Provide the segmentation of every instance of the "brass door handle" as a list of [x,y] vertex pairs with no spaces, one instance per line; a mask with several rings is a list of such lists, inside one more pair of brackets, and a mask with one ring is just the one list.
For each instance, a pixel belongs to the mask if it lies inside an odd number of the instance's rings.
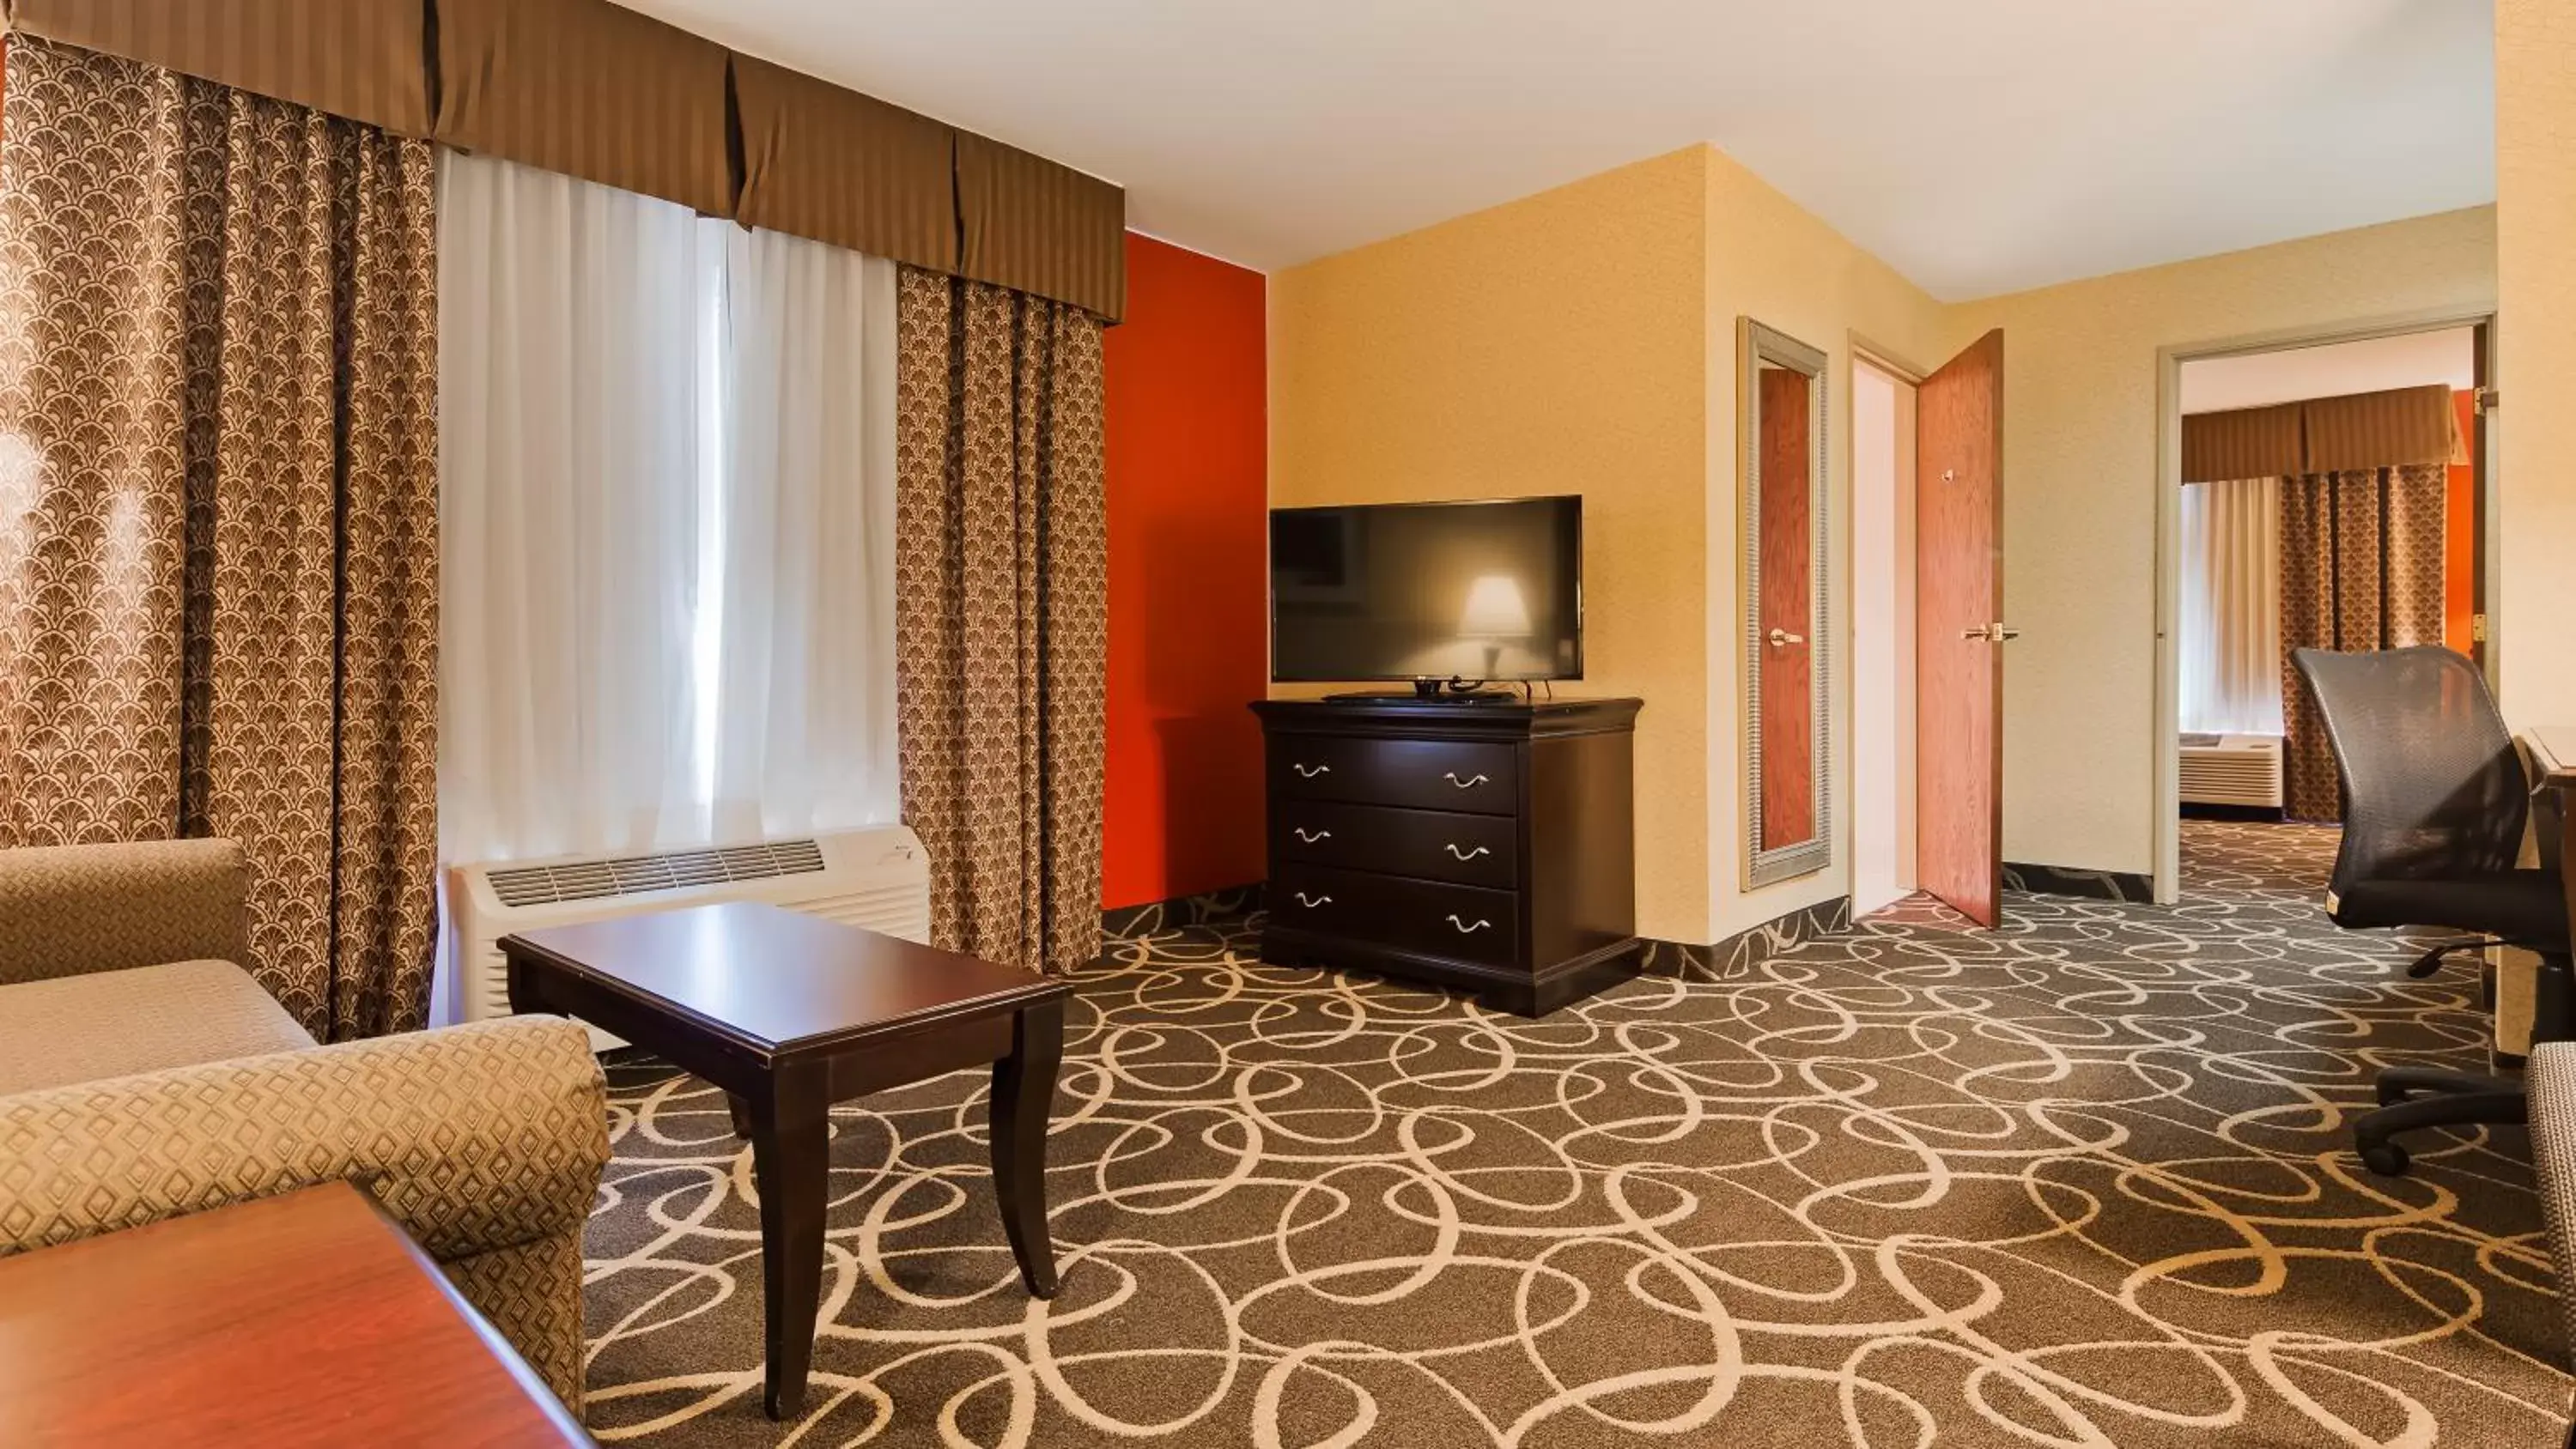
[[1480,773],[1469,779],[1461,780],[1455,772],[1449,772],[1444,775],[1446,781],[1461,790],[1471,789],[1489,783],[1489,777]]
[[1449,843],[1444,847],[1460,862],[1470,861],[1492,853],[1488,847],[1478,846],[1472,851],[1462,851],[1456,843]]
[[1302,828],[1292,828],[1292,832],[1300,843],[1313,844],[1332,838],[1332,832],[1328,830],[1310,832]]
[[1963,640],[2001,643],[2020,638],[2020,631],[1999,622],[1962,630]]
[[1768,641],[1773,648],[1781,648],[1807,642],[1804,635],[1790,632],[1782,628],[1774,627],[1769,632]]

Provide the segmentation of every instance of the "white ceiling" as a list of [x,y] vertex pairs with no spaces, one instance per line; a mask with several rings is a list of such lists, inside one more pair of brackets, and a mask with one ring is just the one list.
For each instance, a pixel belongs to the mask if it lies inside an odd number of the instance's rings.
[[2460,391],[2474,386],[2474,330],[2462,327],[2366,340],[2186,362],[2181,369],[2181,410],[2185,415],[2438,383]]
[[1713,142],[1939,297],[1967,298],[2485,202],[2494,198],[2491,11],[2488,0],[1843,0],[1821,5],[1714,0],[782,0],[622,0],[715,39],[1058,159],[1128,187],[1131,226],[1265,271],[1328,254],[1701,140]]

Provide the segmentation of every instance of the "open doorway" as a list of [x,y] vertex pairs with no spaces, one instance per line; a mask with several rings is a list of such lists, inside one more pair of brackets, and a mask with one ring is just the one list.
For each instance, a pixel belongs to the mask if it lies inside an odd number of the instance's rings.
[[1916,890],[1916,388],[1913,376],[1856,354],[1852,369],[1853,787],[1853,911],[1856,916],[1876,912]]
[[2493,485],[2480,403],[2490,379],[2488,318],[2453,316],[2165,352],[2163,496],[2159,510],[2158,898],[2171,901],[2178,891],[2184,815],[2334,823],[2341,810],[2334,762],[2289,664],[2296,647],[2350,650],[2444,643],[2487,664],[2485,543]]
[[2018,633],[2003,624],[2004,335],[1992,330],[1929,374],[1914,374],[1855,344],[1853,368],[1853,594],[1854,909],[1864,914],[1918,894],[1977,927],[1994,928],[2002,921],[2001,803],[2003,748],[2003,645]]

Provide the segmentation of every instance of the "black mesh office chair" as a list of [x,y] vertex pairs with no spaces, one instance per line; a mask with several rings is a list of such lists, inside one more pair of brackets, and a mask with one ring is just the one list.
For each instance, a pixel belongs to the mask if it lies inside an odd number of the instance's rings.
[[[2410,976],[2428,976],[2451,951],[2498,941],[2538,952],[2544,957],[2537,1035],[2566,1035],[2569,932],[2566,897],[2554,859],[2539,871],[2516,868],[2530,805],[2531,780],[2485,682],[2470,660],[2446,648],[2416,647],[2359,654],[2298,649],[2293,660],[2315,696],[2341,773],[2346,816],[2327,906],[2332,920],[2347,928],[2434,927],[2478,933],[2471,941],[2444,941],[2409,967]],[[2522,1123],[2528,1114],[2523,1088],[2515,1079],[2426,1068],[2385,1068],[2375,1080],[2381,1107],[2355,1121],[2355,1145],[2368,1168],[2388,1176],[2404,1172],[2409,1157],[2393,1133],[2436,1126]]]

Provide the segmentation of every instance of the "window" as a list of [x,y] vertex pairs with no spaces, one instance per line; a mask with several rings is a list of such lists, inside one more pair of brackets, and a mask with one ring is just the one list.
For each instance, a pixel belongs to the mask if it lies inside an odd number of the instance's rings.
[[441,162],[442,854],[456,862],[729,842],[893,819],[897,805],[893,698],[894,264],[839,248],[699,217],[684,207],[501,161],[446,153]]

